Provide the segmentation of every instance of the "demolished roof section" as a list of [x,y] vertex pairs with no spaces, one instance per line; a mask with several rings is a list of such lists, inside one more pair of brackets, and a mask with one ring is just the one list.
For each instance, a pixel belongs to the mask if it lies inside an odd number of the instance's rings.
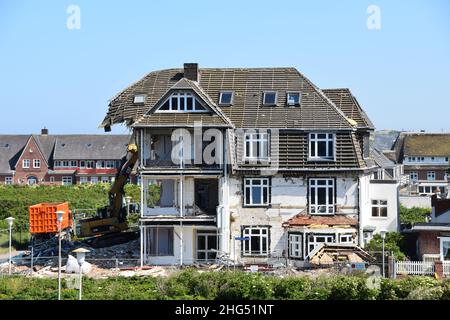
[[[234,100],[232,106],[221,107],[220,109],[236,128],[284,128],[307,129],[343,129],[350,130],[354,128],[343,111],[336,107],[325,94],[294,68],[244,68],[214,69],[199,69],[201,77],[198,86],[212,101],[216,106],[221,90],[234,91]],[[171,88],[184,77],[183,69],[169,69],[152,72],[134,84],[124,90],[111,100],[107,114],[101,125],[104,127],[124,122],[130,127],[156,104],[167,92]],[[262,95],[265,90],[278,91],[278,100],[276,106],[263,106],[262,101]],[[301,92],[301,107],[287,107],[287,92]],[[134,104],[134,97],[138,94],[146,94],[145,103],[139,104]]]

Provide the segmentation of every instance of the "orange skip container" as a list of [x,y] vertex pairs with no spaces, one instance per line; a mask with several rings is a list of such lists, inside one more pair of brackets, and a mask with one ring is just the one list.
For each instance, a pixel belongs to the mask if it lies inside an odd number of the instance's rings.
[[29,229],[31,234],[48,233],[58,233],[57,211],[64,211],[63,219],[62,221],[61,230],[71,227],[73,227],[73,219],[71,211],[69,209],[69,202],[61,202],[59,203],[42,203],[30,206],[29,209]]

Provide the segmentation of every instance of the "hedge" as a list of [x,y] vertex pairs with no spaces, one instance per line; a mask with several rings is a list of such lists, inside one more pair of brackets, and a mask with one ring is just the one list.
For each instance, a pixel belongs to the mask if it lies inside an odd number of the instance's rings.
[[[230,300],[235,299],[250,300],[254,299],[301,300],[401,300],[407,299],[450,300],[450,279],[444,280],[437,280],[430,277],[412,277],[401,279],[382,279],[379,288],[367,287],[365,276],[321,276],[315,279],[301,276],[276,277],[256,273],[234,272],[200,272],[190,269],[166,278],[158,277],[115,277],[104,279],[94,279],[85,277],[83,284],[83,299],[90,300],[143,300],[186,299],[190,300],[207,299],[223,299]],[[0,278],[0,299],[38,300],[47,299],[56,299],[57,293],[57,279],[41,278],[33,278],[17,276],[9,277]],[[68,288],[64,280],[62,295],[63,299],[77,299],[77,290]]]

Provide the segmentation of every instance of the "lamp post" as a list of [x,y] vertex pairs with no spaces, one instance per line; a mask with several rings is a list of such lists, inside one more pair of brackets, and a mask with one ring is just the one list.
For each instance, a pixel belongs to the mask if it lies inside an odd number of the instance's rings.
[[58,300],[61,300],[61,235],[62,223],[64,212],[65,211],[57,211],[56,214],[57,216],[58,232],[59,249],[58,254]]
[[85,254],[89,252],[91,252],[90,251],[84,248],[78,248],[78,249],[71,251],[75,253],[76,253],[78,265],[79,265],[79,300],[82,300],[82,266],[85,260]]
[[384,278],[385,276],[385,239],[387,231],[388,230],[383,229],[381,230],[380,231],[380,235],[382,239],[382,274]]
[[130,208],[131,198],[132,200],[131,196],[126,196],[125,198],[127,206],[127,216],[129,216],[130,212]]
[[11,275],[12,257],[12,229],[13,221],[16,220],[12,217],[5,218],[8,223],[9,227],[9,275]]

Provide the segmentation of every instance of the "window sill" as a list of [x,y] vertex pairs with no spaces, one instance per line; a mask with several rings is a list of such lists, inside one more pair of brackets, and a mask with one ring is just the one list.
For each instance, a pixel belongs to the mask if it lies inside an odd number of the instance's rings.
[[310,162],[336,162],[335,158],[313,158],[309,157],[307,161]]

